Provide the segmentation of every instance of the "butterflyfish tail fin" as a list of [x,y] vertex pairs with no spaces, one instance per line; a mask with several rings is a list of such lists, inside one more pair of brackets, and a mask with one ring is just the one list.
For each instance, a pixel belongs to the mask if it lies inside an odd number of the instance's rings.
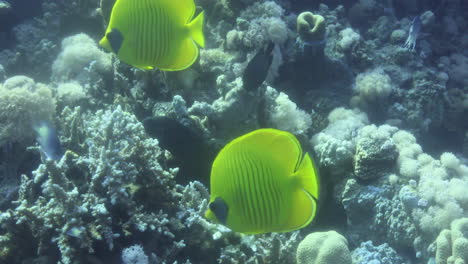
[[205,45],[205,41],[203,32],[204,18],[204,11],[201,12],[201,13],[190,22],[189,21],[188,25],[190,32],[190,36],[199,46],[203,48]]

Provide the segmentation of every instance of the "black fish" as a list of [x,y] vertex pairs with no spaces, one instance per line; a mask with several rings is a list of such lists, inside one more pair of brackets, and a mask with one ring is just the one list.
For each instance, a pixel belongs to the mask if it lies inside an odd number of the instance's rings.
[[180,168],[178,179],[179,179],[178,183],[186,183],[189,181],[196,179],[206,183],[210,172],[210,168],[211,164],[214,159],[214,152],[210,150],[209,146],[205,141],[203,137],[193,131],[189,128],[183,125],[176,120],[166,117],[148,117],[143,120],[143,124],[148,135],[158,140],[161,147],[171,152],[175,158],[175,165]]
[[272,41],[267,46],[267,47],[257,52],[257,53],[249,62],[245,70],[242,78],[243,82],[244,89],[248,91],[256,91],[266,79],[268,72],[272,62],[273,56],[272,52],[275,45]]

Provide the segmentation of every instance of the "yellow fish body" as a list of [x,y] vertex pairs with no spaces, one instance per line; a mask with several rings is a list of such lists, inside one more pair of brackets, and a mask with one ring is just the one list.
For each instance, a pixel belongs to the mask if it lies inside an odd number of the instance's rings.
[[119,59],[135,67],[146,69],[152,69],[156,67],[162,70],[173,71],[186,69],[194,63],[199,54],[198,45],[204,47],[203,25],[204,13],[202,12],[192,20],[196,7],[193,0],[117,0],[112,9],[109,24],[104,37],[99,42],[101,46],[117,55]]
[[317,209],[317,201],[319,193],[319,180],[317,171],[309,155],[303,153],[299,142],[294,135],[284,131],[273,129],[259,129],[233,140],[222,149],[213,163],[210,180],[211,194],[209,208],[205,214],[205,218],[225,225],[234,231],[249,234],[255,234],[271,232],[286,232],[302,228],[309,224],[315,216]]

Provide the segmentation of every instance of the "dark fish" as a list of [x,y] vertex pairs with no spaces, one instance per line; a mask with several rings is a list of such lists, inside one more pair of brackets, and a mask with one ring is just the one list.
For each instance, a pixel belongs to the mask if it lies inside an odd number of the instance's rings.
[[244,89],[248,91],[256,91],[266,79],[268,72],[272,62],[273,56],[272,52],[275,45],[272,41],[265,48],[257,52],[257,53],[249,62],[245,70],[242,78],[243,82]]
[[196,179],[206,183],[210,172],[210,167],[214,157],[214,153],[210,149],[204,138],[189,128],[183,125],[176,120],[166,117],[148,117],[143,120],[143,124],[148,135],[158,140],[161,147],[171,152],[175,158],[175,165],[180,168],[178,180],[183,182],[187,182]]
[[57,134],[56,130],[48,121],[42,121],[32,127],[36,131],[37,135],[36,139],[40,145],[42,150],[49,159],[58,160],[63,156],[63,150]]

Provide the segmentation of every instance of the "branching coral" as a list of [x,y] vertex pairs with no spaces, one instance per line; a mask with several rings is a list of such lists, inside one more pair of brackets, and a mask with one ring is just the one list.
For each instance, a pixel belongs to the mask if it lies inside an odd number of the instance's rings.
[[285,263],[294,263],[295,250],[299,242],[300,236],[299,231],[288,233],[274,233],[261,235],[257,237],[251,236],[242,236],[240,245],[229,245],[222,250],[220,258],[218,259],[218,263],[225,264],[243,263],[247,264],[266,263],[278,264]]
[[[158,164],[158,159],[163,153],[158,146],[157,140],[147,138],[142,125],[134,116],[118,108],[112,111],[99,111],[95,114],[79,117],[82,125],[63,129],[79,129],[86,127],[82,132],[86,138],[87,151],[76,153],[69,150],[59,162],[48,160],[33,172],[33,179],[23,175],[17,207],[2,218],[0,225],[4,236],[16,232],[26,232],[23,236],[33,236],[37,241],[36,247],[40,255],[56,247],[60,250],[62,263],[71,263],[84,253],[93,254],[93,241],[104,240],[111,251],[114,246],[113,239],[149,229],[162,237],[170,238],[174,236],[169,230],[170,222],[162,211],[166,203],[175,198],[172,194],[174,186],[173,178],[176,170],[165,170]],[[156,198],[141,204],[136,204],[136,198],[145,194]],[[4,241],[3,246],[11,249],[15,240]],[[78,115],[78,111],[66,113]],[[34,192],[37,187],[40,191]],[[33,233],[28,234],[27,230]],[[79,167],[82,171],[78,172]]]

